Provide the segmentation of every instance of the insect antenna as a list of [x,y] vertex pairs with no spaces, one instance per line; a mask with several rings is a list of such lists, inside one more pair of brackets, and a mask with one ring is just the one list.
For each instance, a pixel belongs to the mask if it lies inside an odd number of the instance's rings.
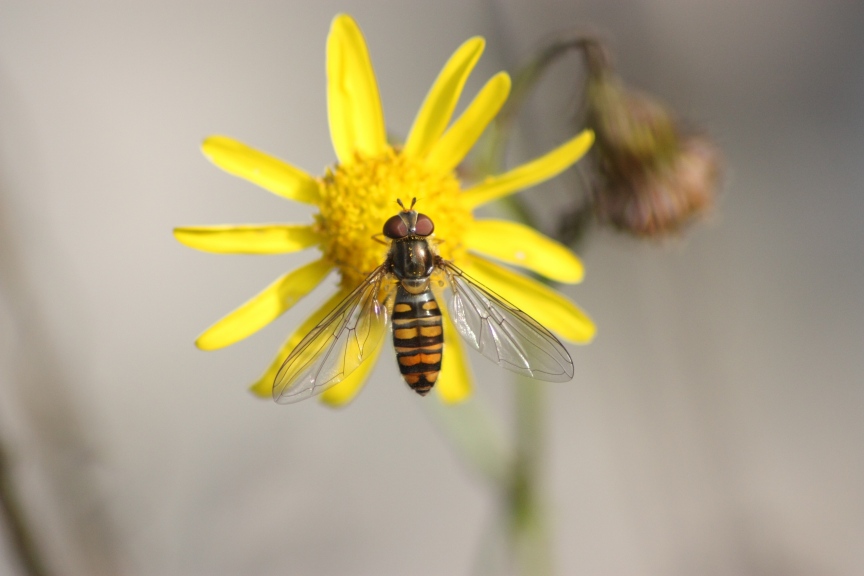
[[412,198],[412,199],[410,207],[406,209],[401,199],[397,199],[396,201],[400,207],[401,207],[403,212],[407,212],[413,209],[414,205],[415,205],[417,200],[416,197]]

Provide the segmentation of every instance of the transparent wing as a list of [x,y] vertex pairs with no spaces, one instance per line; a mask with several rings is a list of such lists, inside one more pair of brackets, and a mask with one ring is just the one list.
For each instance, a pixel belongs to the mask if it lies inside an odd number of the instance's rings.
[[446,288],[443,295],[451,319],[457,330],[469,345],[503,368],[537,379],[547,381],[569,381],[574,376],[574,367],[571,357],[559,340],[549,331],[528,315],[493,292],[477,282],[449,262],[441,260],[438,274],[443,274]]
[[393,297],[393,284],[385,281],[389,276],[383,264],[370,274],[361,286],[352,292],[312,330],[305,336],[285,360],[275,378],[273,392],[274,400],[280,403],[290,403],[299,401],[320,393],[343,380],[375,351],[388,327]]

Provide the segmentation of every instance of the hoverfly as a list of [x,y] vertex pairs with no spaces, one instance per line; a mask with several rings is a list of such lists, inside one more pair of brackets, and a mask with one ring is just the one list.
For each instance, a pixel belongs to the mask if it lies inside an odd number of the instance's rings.
[[470,346],[503,368],[544,381],[568,381],[574,376],[573,362],[565,348],[553,334],[532,318],[490,290],[482,286],[451,263],[438,255],[429,241],[435,226],[429,217],[414,210],[415,198],[407,210],[399,199],[401,210],[383,225],[383,235],[391,241],[386,260],[371,272],[366,279],[305,336],[285,360],[275,378],[273,396],[279,403],[291,403],[313,396],[342,381],[376,350],[384,334],[391,325],[398,365],[407,384],[420,395],[426,395],[434,385],[441,369],[444,342],[441,310],[437,301],[442,300],[457,331]]

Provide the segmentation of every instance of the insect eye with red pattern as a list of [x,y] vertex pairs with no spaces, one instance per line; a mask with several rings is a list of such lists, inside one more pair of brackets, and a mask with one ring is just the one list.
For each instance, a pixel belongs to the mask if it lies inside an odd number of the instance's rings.
[[394,215],[386,221],[383,227],[383,233],[387,238],[396,239],[405,238],[409,233],[408,227],[402,217],[398,215]]
[[415,233],[416,235],[425,237],[431,235],[434,230],[434,224],[430,218],[424,214],[420,213],[417,217],[417,220],[415,228]]

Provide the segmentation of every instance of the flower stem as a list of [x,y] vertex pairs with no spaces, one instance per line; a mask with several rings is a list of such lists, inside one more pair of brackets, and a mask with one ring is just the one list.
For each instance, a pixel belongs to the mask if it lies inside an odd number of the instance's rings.
[[542,487],[542,474],[545,458],[545,384],[520,376],[516,379],[515,452],[506,502],[510,533],[510,547],[517,573],[526,576],[547,576],[553,573],[551,538]]

